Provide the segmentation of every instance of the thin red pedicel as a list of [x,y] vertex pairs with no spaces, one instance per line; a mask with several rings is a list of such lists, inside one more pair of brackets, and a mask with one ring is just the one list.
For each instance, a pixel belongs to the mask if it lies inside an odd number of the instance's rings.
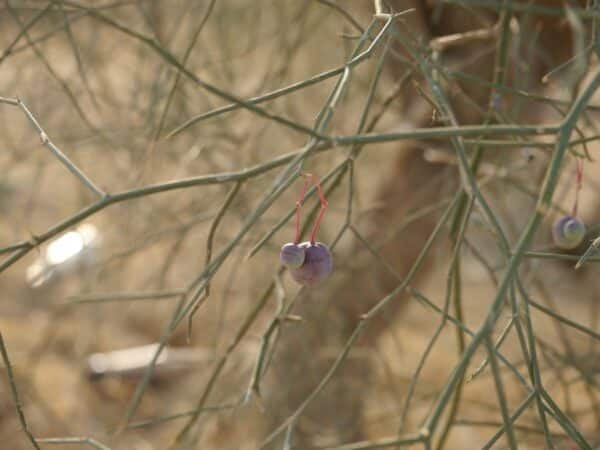
[[585,238],[586,230],[585,224],[577,217],[579,196],[583,182],[583,159],[577,159],[575,185],[575,197],[571,214],[560,217],[554,222],[552,229],[553,240],[557,247],[566,250],[574,250],[580,245]]
[[[296,204],[296,232],[295,241],[282,245],[280,253],[280,262],[289,269],[291,277],[300,285],[310,287],[316,286],[328,277],[333,269],[332,255],[326,244],[316,241],[316,236],[327,206],[325,195],[319,181],[314,175],[301,173],[305,180]],[[316,216],[309,241],[300,243],[301,232],[300,227],[300,210],[304,202],[310,182],[314,184],[320,198],[320,210]]]
[[307,189],[310,182],[310,178],[309,180],[308,176],[305,180],[303,188],[296,203],[296,234],[294,244],[298,244],[300,240],[300,211],[304,198]]
[[576,190],[575,199],[573,207],[571,216],[576,218],[578,210],[578,205],[579,193],[582,188],[583,172],[583,161],[580,157],[577,161],[576,178]]
[[302,174],[305,178],[305,182],[298,200],[296,203],[296,236],[293,244],[298,244],[300,240],[300,209],[304,201],[304,199],[308,186],[311,181],[315,184],[320,198],[321,206],[320,210],[314,224],[310,237],[310,241],[313,246],[315,243],[315,237],[324,214],[327,207],[327,202],[325,198],[324,193],[318,180],[313,174]]

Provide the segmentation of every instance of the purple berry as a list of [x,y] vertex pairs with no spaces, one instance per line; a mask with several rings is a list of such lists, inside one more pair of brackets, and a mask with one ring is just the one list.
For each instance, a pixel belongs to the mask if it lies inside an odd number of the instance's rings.
[[304,264],[297,268],[291,268],[290,272],[293,279],[300,284],[308,286],[315,286],[329,276],[333,269],[333,264],[331,252],[325,244],[319,242],[313,243],[307,241],[298,245],[303,249],[305,254]]
[[280,253],[280,259],[281,263],[291,269],[295,269],[301,267],[304,262],[305,258],[305,249],[296,244],[292,243],[287,243],[282,246]]
[[567,215],[556,220],[552,229],[552,233],[554,242],[559,248],[567,250],[576,248],[584,239],[586,228],[584,224],[579,218]]

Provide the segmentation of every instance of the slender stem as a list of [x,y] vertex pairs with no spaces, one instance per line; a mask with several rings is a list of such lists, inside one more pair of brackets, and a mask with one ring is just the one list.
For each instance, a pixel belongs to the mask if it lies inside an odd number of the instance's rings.
[[23,411],[21,402],[17,388],[9,357],[7,352],[2,334],[0,332],[0,351],[8,376],[8,378],[19,421],[24,432],[34,448],[40,450],[35,438],[29,428]]
[[583,161],[582,157],[577,159],[576,180],[576,190],[574,203],[571,216],[576,218],[578,211],[579,195],[582,188],[583,176]]
[[18,106],[23,112],[39,135],[41,142],[60,162],[90,190],[99,197],[102,198],[106,196],[105,192],[94,184],[94,182],[87,177],[50,139],[33,114],[21,99],[0,98],[0,103],[3,103]]
[[38,442],[50,445],[61,444],[71,444],[76,445],[81,444],[85,444],[98,450],[110,450],[109,447],[102,444],[96,440],[92,438],[86,437],[66,437],[64,438],[42,438],[37,440]]
[[502,381],[492,340],[490,335],[487,335],[485,339],[485,344],[487,348],[490,364],[492,371],[501,412],[506,433],[507,441],[508,444],[511,449],[516,449],[518,448],[508,410],[508,407],[505,392]]
[[[233,201],[239,190],[243,182],[237,181],[230,190],[224,202],[212,223],[208,234],[206,247],[205,268],[211,263],[214,236],[221,221],[227,210]],[[188,316],[188,332],[187,336],[188,344],[191,340],[192,324],[193,316],[200,306],[210,294],[210,280],[207,280],[206,284],[203,288],[203,292],[202,297],[198,296],[198,299],[192,299],[195,303]]]

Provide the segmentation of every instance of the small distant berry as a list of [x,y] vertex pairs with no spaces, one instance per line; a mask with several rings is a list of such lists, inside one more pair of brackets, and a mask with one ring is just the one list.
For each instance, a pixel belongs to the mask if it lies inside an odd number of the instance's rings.
[[554,242],[560,249],[570,250],[576,248],[583,241],[586,232],[586,228],[583,222],[579,218],[567,215],[556,220],[552,229],[552,233]]

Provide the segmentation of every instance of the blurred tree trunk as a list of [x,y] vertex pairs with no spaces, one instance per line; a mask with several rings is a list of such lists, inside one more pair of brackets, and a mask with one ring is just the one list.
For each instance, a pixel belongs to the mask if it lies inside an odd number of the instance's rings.
[[[283,422],[306,398],[324,377],[359,322],[360,317],[397,286],[412,266],[439,219],[439,214],[432,214],[413,222],[382,247],[380,255],[394,270],[398,276],[392,275],[367,252],[363,244],[358,241],[346,255],[336,254],[336,276],[325,285],[324,292],[309,293],[298,302],[295,312],[305,318],[302,323],[284,325],[270,372],[266,409],[271,418],[267,434]],[[436,203],[456,190],[457,182],[456,169],[448,165],[427,162],[422,153],[425,147],[452,149],[447,142],[400,143],[393,175],[378,185],[378,200],[383,206],[370,214],[371,230],[362,234],[375,246],[387,232],[396,228],[411,210]],[[351,353],[335,376],[301,416],[294,429],[292,444],[294,449],[308,449],[321,444],[349,442],[366,439],[361,423],[371,381],[372,359]],[[414,38],[422,42],[436,37],[493,27],[499,17],[488,10],[471,10],[448,4],[433,4],[441,8],[434,14],[429,3],[400,0],[389,2],[397,12],[414,7],[416,12],[403,17],[402,30],[409,30]],[[469,42],[447,48],[441,56],[441,63],[483,79],[492,80],[497,41],[495,35],[487,39]],[[490,89],[479,84],[458,81],[446,87],[459,124],[481,123],[489,102]],[[568,58],[572,50],[567,27],[553,18],[530,17],[519,21],[522,25],[531,24],[538,34],[539,46],[551,53],[543,55],[552,67]],[[367,353],[375,347],[383,331],[388,328],[402,311],[407,298],[401,295],[389,304],[384,312],[368,325],[356,346]],[[403,105],[403,113],[418,127],[432,126],[432,108],[414,89],[408,89],[398,103]],[[550,68],[541,63],[541,55],[531,50],[519,49],[532,57],[521,68],[524,73],[516,73],[514,60],[509,66],[507,85],[515,78],[525,75],[529,78],[529,90],[539,92],[541,75]],[[389,75],[398,79],[406,68],[399,62],[391,62],[388,66]],[[535,120],[538,110],[524,110],[521,120]],[[414,283],[424,276],[431,266],[431,256],[420,270]],[[428,91],[425,80],[416,79],[424,90]],[[560,29],[564,34],[558,42],[555,38]],[[343,271],[343,262],[353,262]],[[407,55],[398,43],[396,50]],[[523,46],[531,45],[530,41],[524,38]],[[443,234],[437,245],[446,240]]]

